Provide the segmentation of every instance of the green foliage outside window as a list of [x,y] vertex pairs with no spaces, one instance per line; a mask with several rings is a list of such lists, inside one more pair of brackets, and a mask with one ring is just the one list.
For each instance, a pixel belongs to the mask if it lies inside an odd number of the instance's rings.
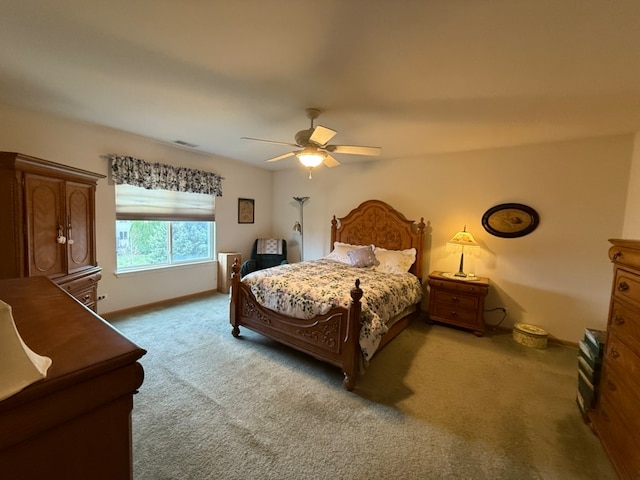
[[117,269],[121,270],[142,268],[205,260],[211,259],[211,223],[194,221],[151,221],[135,220],[131,221],[117,220],[116,225],[117,259]]

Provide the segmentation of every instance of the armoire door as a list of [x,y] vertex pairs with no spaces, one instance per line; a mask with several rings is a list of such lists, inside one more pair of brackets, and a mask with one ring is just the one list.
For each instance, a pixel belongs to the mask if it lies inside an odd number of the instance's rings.
[[93,210],[94,200],[94,192],[93,187],[89,185],[71,182],[66,182],[67,241],[68,273],[70,274],[88,267],[95,265],[93,244],[94,228]]
[[27,271],[27,276],[37,276],[41,275],[54,276],[66,274],[65,247],[59,238],[65,236],[63,199],[64,195],[64,180],[29,174],[25,176],[25,214],[27,225],[26,229]]

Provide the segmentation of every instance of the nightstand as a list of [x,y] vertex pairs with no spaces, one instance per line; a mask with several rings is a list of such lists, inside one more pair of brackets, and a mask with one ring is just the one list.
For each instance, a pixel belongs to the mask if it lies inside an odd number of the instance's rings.
[[483,314],[485,298],[489,288],[489,279],[480,277],[471,280],[445,275],[441,272],[436,271],[429,275],[428,285],[430,290],[429,301],[429,317],[431,321],[449,324],[471,330],[478,336],[482,336],[485,330],[485,326]]

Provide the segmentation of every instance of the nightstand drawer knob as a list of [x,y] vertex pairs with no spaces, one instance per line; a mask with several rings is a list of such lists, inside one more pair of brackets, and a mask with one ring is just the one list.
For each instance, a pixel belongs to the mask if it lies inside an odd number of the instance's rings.
[[624,317],[620,315],[615,315],[614,319],[614,323],[617,325],[623,325],[625,322]]
[[457,303],[460,301],[458,297],[453,297],[451,298],[452,302]]
[[620,353],[614,348],[611,348],[610,352],[610,356],[615,359],[619,358],[620,357]]
[[616,385],[611,381],[609,379],[607,382],[607,388],[611,391],[616,391],[617,389]]
[[624,292],[628,290],[629,290],[629,285],[625,282],[624,281],[619,283],[618,288],[619,291]]

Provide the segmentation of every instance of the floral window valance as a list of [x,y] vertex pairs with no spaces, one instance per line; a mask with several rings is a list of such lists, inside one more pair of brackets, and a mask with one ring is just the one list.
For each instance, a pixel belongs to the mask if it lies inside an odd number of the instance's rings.
[[222,182],[224,178],[219,175],[209,172],[157,163],[150,163],[133,157],[114,154],[105,155],[110,160],[112,180],[116,184],[127,184],[151,190],[163,190],[214,195],[218,197],[222,197]]

